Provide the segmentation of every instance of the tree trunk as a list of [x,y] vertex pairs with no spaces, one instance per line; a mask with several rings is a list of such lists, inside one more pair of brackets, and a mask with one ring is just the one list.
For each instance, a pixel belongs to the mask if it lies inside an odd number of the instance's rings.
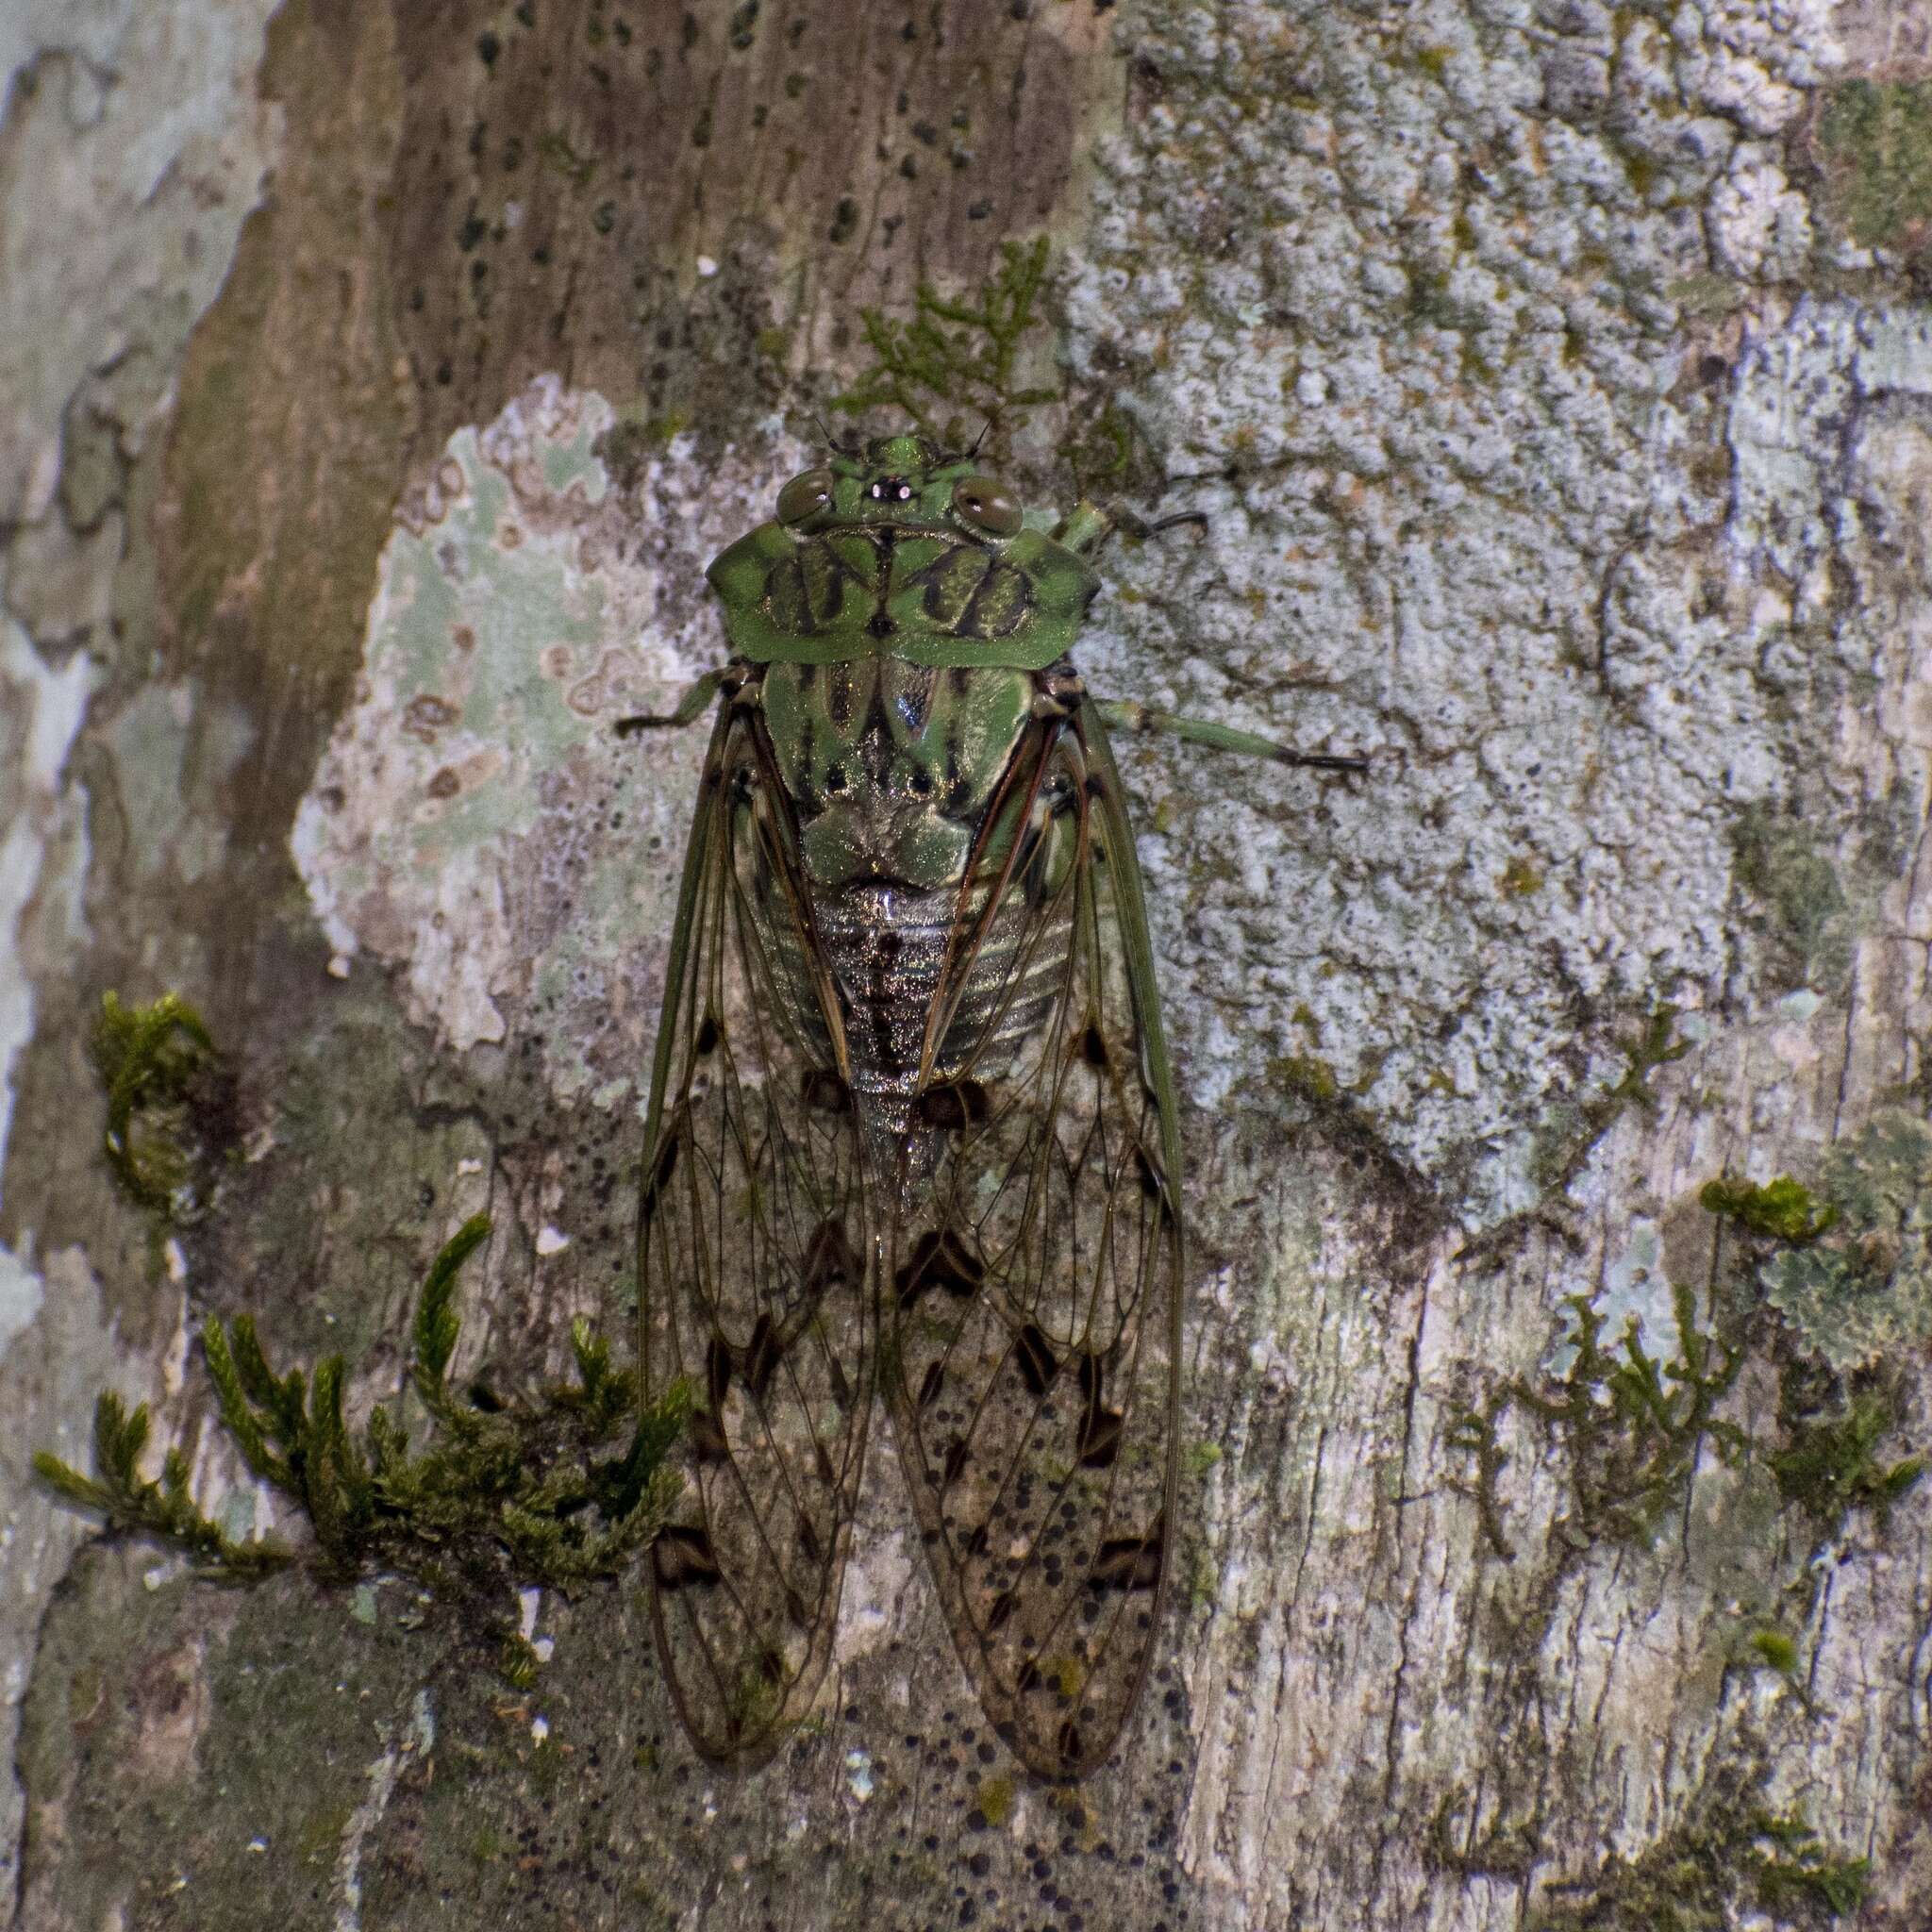
[[[0,1617],[16,1770],[0,1802],[25,1926],[570,1926],[1697,1927],[1932,1921],[1932,1492],[1911,1462],[1932,1441],[1927,801],[1932,758],[1932,17],[1919,0],[1792,8],[1759,0],[1325,0],[342,5],[342,0],[30,1],[0,33],[10,87],[0,129]],[[496,1234],[463,1298],[459,1364],[515,1389],[561,1373],[574,1316],[628,1333],[638,1125],[703,734],[614,735],[724,655],[704,566],[813,460],[814,421],[892,429],[911,411],[976,435],[1028,503],[1205,511],[1207,529],[1116,548],[1078,659],[1091,686],[1373,762],[1360,780],[1246,763],[1151,738],[1124,748],[1187,1128],[1182,1527],[1160,1666],[1114,1760],[1076,1789],[1032,1783],[997,1744],[950,1649],[891,1453],[874,1454],[823,1709],[761,1774],[708,1769],[671,1713],[639,1581],[526,1607],[549,1657],[521,1690],[407,1581],[215,1589],[149,1544],[95,1538],[29,1474],[36,1447],[83,1466],[94,1391],[148,1401],[211,1512],[268,1524],[208,1390],[200,1324],[251,1310],[278,1365],[346,1354],[357,1416],[397,1391],[423,1268],[464,1217],[487,1208]],[[106,992],[192,1001],[225,1055],[228,1153],[193,1212],[159,1226],[114,1190],[88,1033]]]

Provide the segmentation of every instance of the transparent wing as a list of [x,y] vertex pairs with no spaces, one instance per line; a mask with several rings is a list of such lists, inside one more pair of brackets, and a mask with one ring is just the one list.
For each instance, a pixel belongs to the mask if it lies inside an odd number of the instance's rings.
[[1176,1208],[1177,1135],[1137,865],[1102,727],[1085,703],[1071,720],[1044,724],[1016,758],[1008,791],[1008,832],[982,841],[934,1024],[940,1039],[913,1122],[944,1141],[929,1188],[902,1185],[891,1207],[882,1293],[883,1380],[937,1588],[962,1659],[993,1726],[1026,1765],[1051,1777],[1077,1776],[1106,1757],[1134,1705],[1156,1641],[1175,1491],[1180,1228]]
[[768,1757],[812,1701],[829,1656],[874,1387],[873,1241],[862,1161],[835,1004],[830,1004],[800,879],[792,818],[756,708],[726,704],[708,750],[673,941],[646,1140],[639,1233],[644,1386],[653,1398],[681,1376],[693,1385],[686,1491],[652,1552],[653,1614],[660,1656],[683,1725],[704,1757],[749,1767]]

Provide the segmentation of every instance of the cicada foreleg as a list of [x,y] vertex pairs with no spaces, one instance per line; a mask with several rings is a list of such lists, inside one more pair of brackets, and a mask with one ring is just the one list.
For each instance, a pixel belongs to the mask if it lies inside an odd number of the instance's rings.
[[725,669],[705,674],[688,689],[674,710],[667,714],[638,714],[616,721],[614,728],[619,737],[630,737],[651,728],[680,728],[689,725],[708,710],[728,677]]

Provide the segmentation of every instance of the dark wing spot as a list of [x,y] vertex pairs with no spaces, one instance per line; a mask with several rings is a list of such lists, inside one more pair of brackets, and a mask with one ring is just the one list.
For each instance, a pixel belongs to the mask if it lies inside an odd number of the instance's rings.
[[1021,1373],[1030,1392],[1042,1397],[1058,1373],[1059,1364],[1043,1331],[1035,1324],[1029,1323],[1023,1327],[1015,1341],[1014,1353]]
[[704,1528],[681,1525],[666,1525],[652,1541],[653,1573],[659,1590],[673,1591],[691,1586],[714,1586],[722,1581],[722,1572],[717,1563],[708,1534]]
[[950,1228],[943,1231],[928,1230],[918,1238],[909,1259],[897,1271],[894,1287],[902,1309],[910,1307],[927,1291],[936,1287],[963,1299],[976,1293],[985,1277],[985,1262],[967,1249],[958,1235]]
[[[786,1606],[788,1618],[797,1628],[808,1628],[809,1624],[808,1608],[803,1595],[795,1589],[788,1589],[786,1592]],[[781,1680],[782,1667],[776,1672],[770,1668],[774,1660],[773,1654],[768,1652],[766,1658],[767,1668],[765,1672],[768,1681],[775,1683]]]
[[827,1383],[834,1402],[841,1409],[850,1409],[852,1391],[841,1363],[836,1355],[828,1355],[825,1359]]
[[990,1109],[986,1088],[976,1080],[966,1078],[931,1087],[912,1105],[911,1121],[917,1125],[954,1132],[985,1123]]
[[857,1281],[861,1272],[858,1259],[847,1237],[843,1224],[835,1218],[827,1217],[818,1224],[808,1243],[805,1259],[804,1285],[808,1292],[817,1293],[834,1285]]
[[1077,1441],[1078,1460],[1083,1467],[1103,1468],[1111,1466],[1117,1458],[1124,1427],[1124,1415],[1119,1411],[1106,1408],[1094,1400],[1084,1409]]
[[775,1327],[769,1312],[761,1312],[758,1319],[744,1352],[743,1375],[746,1387],[756,1401],[762,1402],[781,1357]]
[[990,1528],[988,1523],[982,1522],[967,1538],[964,1547],[969,1556],[976,1557],[984,1555],[990,1541]]
[[801,1552],[809,1561],[816,1562],[820,1560],[822,1554],[822,1546],[816,1531],[808,1516],[801,1511],[796,1518],[796,1541]]
[[726,1437],[715,1415],[708,1409],[693,1409],[687,1424],[695,1460],[701,1464],[722,1463],[729,1459],[729,1448]]
[[852,1105],[851,1090],[841,1076],[829,1069],[808,1068],[801,1075],[801,1095],[805,1105],[814,1110],[830,1114],[842,1114],[850,1111]]
[[1071,1768],[1081,1761],[1083,1755],[1081,1735],[1075,1724],[1070,1719],[1059,1727],[1058,1738],[1058,1752],[1062,1764]]
[[837,1477],[829,1453],[822,1441],[815,1441],[814,1446],[816,1469],[821,1480],[828,1487],[836,1487]]
[[701,1024],[695,1042],[695,1052],[698,1057],[708,1057],[715,1048],[721,1037],[721,1027],[718,1019],[708,1013]]
[[1154,1590],[1159,1580],[1164,1552],[1164,1522],[1158,1518],[1147,1537],[1107,1540],[1101,1543],[1090,1574],[1090,1586],[1097,1591],[1113,1590],[1127,1591]]
[[944,1380],[943,1365],[936,1360],[929,1367],[923,1380],[916,1406],[923,1410],[932,1406],[940,1395]]
[[1099,1356],[1084,1352],[1079,1358],[1078,1374],[1084,1404],[1077,1440],[1078,1462],[1083,1466],[1092,1468],[1110,1467],[1117,1458],[1124,1424],[1123,1414],[1105,1406],[1103,1364]]
[[1098,1025],[1090,1021],[1085,1030],[1081,1043],[1081,1056],[1087,1064],[1096,1069],[1105,1069],[1108,1063],[1108,1056],[1107,1046]]
[[1016,1687],[1023,1694],[1036,1688],[1041,1682],[1041,1674],[1037,1659],[1029,1658],[1022,1663],[1015,1679]]
[[641,1204],[642,1214],[647,1218],[654,1213],[659,1194],[668,1184],[675,1168],[680,1145],[680,1130],[678,1125],[667,1124],[662,1134],[662,1141],[655,1156],[649,1181],[644,1190]]
[[1150,1199],[1163,1198],[1166,1191],[1163,1179],[1151,1158],[1142,1146],[1137,1144],[1135,1151],[1135,1162],[1141,1192]]
[[992,1600],[987,1614],[986,1628],[990,1631],[997,1631],[1009,1620],[1016,1607],[1017,1600],[1014,1592],[1009,1591],[1002,1592]]
[[720,1335],[714,1334],[707,1348],[707,1387],[710,1407],[714,1414],[722,1409],[728,1390],[732,1369],[732,1357],[730,1347]]
[[941,1484],[948,1487],[957,1481],[963,1472],[969,1457],[968,1444],[963,1438],[956,1437],[946,1451],[942,1466]]

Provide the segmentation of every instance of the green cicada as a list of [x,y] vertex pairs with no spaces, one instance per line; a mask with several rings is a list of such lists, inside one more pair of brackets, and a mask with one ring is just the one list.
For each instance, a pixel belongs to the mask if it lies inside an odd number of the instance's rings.
[[1049,537],[974,463],[908,433],[837,451],[779,491],[775,514],[710,564],[734,656],[654,724],[686,724],[719,704],[682,876],[648,1111],[639,1232],[644,1384],[654,1399],[680,1377],[695,1388],[681,1517],[652,1548],[656,1638],[677,1711],[705,1757],[749,1766],[768,1757],[814,1699],[829,1657],[875,1391],[884,1393],[937,1592],[967,1673],[996,1733],[1036,1772],[1075,1777],[1108,1753],[1149,1670],[1174,1526],[1182,1242],[1176,1102],[1161,1029],[1141,878],[1106,726],[1171,730],[1210,744],[1336,770],[1357,759],[1299,757],[1255,737],[1089,697],[1068,654],[1100,582],[1090,561],[1120,519],[1082,504]]

